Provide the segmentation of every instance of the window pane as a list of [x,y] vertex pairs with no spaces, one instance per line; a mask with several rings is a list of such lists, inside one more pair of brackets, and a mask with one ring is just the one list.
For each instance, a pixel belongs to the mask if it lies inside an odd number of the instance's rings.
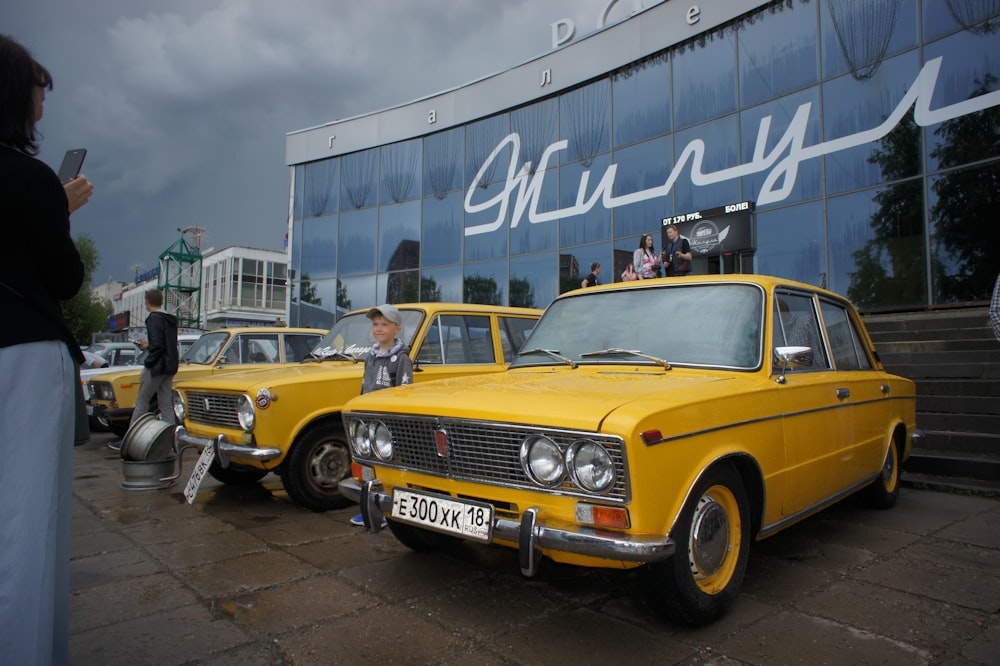
[[758,210],[756,214],[757,240],[756,255],[759,273],[781,277],[819,286],[825,286],[827,269],[824,258],[824,237],[822,205],[817,201],[805,204],[764,211]]
[[375,271],[375,260],[377,221],[377,208],[371,208],[364,210],[341,213],[339,240],[339,253],[340,275]]
[[466,264],[462,302],[492,305],[506,305],[507,273],[507,261],[505,259],[497,261],[481,262]]
[[462,188],[463,184],[462,158],[464,151],[465,128],[460,127],[424,138],[423,157],[423,194],[441,198],[448,192]]
[[[823,77],[827,78],[852,71],[857,80],[864,80],[879,72],[881,60],[917,45],[917,3],[897,0],[826,0],[820,7]],[[940,0],[935,0],[935,4],[941,5]]]
[[301,270],[302,274],[315,278],[325,277],[335,275],[337,268],[337,249],[338,219],[336,215],[319,218],[308,218],[302,222],[302,245]]
[[560,130],[559,137],[568,141],[567,149],[562,158],[566,161],[581,160],[588,165],[598,154],[608,151],[610,144],[610,82],[605,79],[564,94],[560,99]]
[[405,142],[384,146],[381,150],[381,194],[380,203],[399,202],[418,197],[420,192],[421,143],[419,139]]
[[420,278],[417,269],[407,271],[397,271],[389,273],[379,273],[378,278],[378,284],[376,300],[380,303],[406,303],[419,301]]
[[567,248],[562,248],[559,257],[559,293],[581,288],[582,281],[591,271],[591,265],[596,262],[600,265],[600,272],[597,276],[599,284],[614,282],[613,257],[612,247],[610,242]]
[[511,258],[510,265],[509,292],[509,306],[543,308],[558,294],[557,261],[557,256],[555,252],[526,255]]
[[378,266],[380,271],[393,271],[419,267],[420,247],[420,201],[412,201],[400,204],[384,205],[379,208],[379,257]]
[[463,301],[463,290],[462,269],[460,265],[451,267],[426,270],[421,271],[420,296],[420,302],[450,302],[459,303]]
[[[330,303],[336,303],[338,317],[351,310],[374,307],[379,304],[376,294],[376,279],[374,274],[349,278],[343,278],[336,287],[336,293],[325,294],[326,301]],[[333,285],[325,285],[332,290]]]
[[506,214],[501,214],[502,200],[508,196],[505,190],[506,182],[497,182],[486,188],[475,187],[472,204],[484,204],[494,202],[487,208],[479,212],[465,213],[465,229],[490,229],[499,223],[498,228],[481,233],[464,236],[464,257],[466,261],[506,256],[508,252],[508,224],[511,205],[507,209]]
[[755,15],[755,20],[743,22],[738,30],[739,52],[740,94],[742,105],[747,106],[818,81],[818,42],[817,37],[816,4],[797,3],[789,6],[779,3]]
[[[592,197],[601,178],[610,166],[610,155],[604,154],[595,158],[589,167],[578,161],[559,167],[560,194],[559,209],[565,209],[575,206],[581,194],[584,202]],[[559,241],[561,246],[573,245],[609,239],[611,232],[612,212],[598,199],[587,213],[562,218],[558,223],[559,229]],[[586,186],[583,181],[584,174],[589,171]],[[583,193],[579,191],[581,187],[585,187]]]
[[[739,165],[739,146],[737,116],[733,114],[674,134],[675,154],[680,160],[685,149],[692,141],[699,140],[703,141],[706,147],[701,172],[707,174]],[[694,185],[691,177],[692,161],[688,159],[673,188],[676,213],[683,213],[716,207],[724,203],[740,200],[740,178],[727,178],[719,182],[702,186]]]
[[730,30],[726,30],[724,35],[700,42],[693,42],[682,49],[673,52],[673,90],[678,92],[673,97],[675,127],[683,127],[734,111],[736,107],[737,69],[735,40]]
[[311,163],[305,166],[304,201],[304,212],[306,217],[317,217],[336,211],[338,207],[338,195],[340,163],[338,159],[329,159]]
[[[618,167],[614,187],[614,196],[621,196],[663,186],[667,182],[673,162],[670,135],[614,151],[612,160]],[[651,232],[659,228],[661,219],[673,208],[673,192],[669,194],[618,207],[613,211],[615,237],[636,233]]]
[[615,147],[623,146],[670,131],[670,75],[669,58],[667,54],[661,54],[635,64],[631,65],[618,72],[612,77],[613,95],[613,122]]
[[[483,187],[498,180],[505,180],[508,175],[508,169],[511,159],[511,149],[509,145],[502,149],[497,157],[486,166],[487,158],[504,138],[510,133],[510,122],[508,114],[502,114],[466,126],[466,149],[465,178],[466,188],[476,182],[477,187]],[[483,169],[483,177],[480,183],[475,180],[481,169]]]
[[[915,79],[920,67],[916,51],[886,61],[871,78],[860,81],[849,75],[842,76],[824,84],[824,133],[827,141],[848,137],[878,127],[892,112],[902,99]],[[829,153],[825,156],[827,189],[832,193],[869,186],[918,174],[920,169],[921,131],[914,123],[911,110],[890,133],[879,141]]]
[[455,192],[442,198],[427,197],[422,200],[422,226],[421,259],[423,266],[433,266],[457,263],[462,259],[463,223],[463,193]]
[[378,182],[377,178],[379,159],[378,149],[372,149],[342,157],[342,183],[341,188],[343,203],[342,210],[359,209],[376,204],[377,199],[377,190]]
[[[519,136],[519,159],[515,168],[519,173],[523,164],[531,163],[529,172],[533,173],[541,167],[540,159],[544,151],[556,141],[558,125],[558,107],[555,99],[551,99],[510,112],[511,132]],[[556,165],[559,159],[559,153],[550,155],[549,164]]]

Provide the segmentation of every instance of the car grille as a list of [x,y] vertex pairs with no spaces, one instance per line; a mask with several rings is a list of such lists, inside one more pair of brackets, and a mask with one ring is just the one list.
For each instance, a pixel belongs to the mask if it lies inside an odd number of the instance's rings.
[[240,429],[237,413],[238,404],[241,396],[237,395],[219,394],[203,392],[187,392],[186,396],[187,420],[194,423],[233,429]]
[[[543,434],[551,439],[563,450],[583,437],[600,443],[611,455],[616,471],[616,481],[610,490],[600,494],[590,493],[577,486],[568,478],[548,491],[591,498],[598,497],[604,500],[626,501],[628,497],[626,464],[623,441],[619,438],[593,433],[467,420],[426,417],[401,417],[394,415],[355,414],[369,423],[378,419],[390,429],[394,443],[394,459],[388,466],[418,471],[447,478],[536,490],[543,489],[527,477],[521,465],[519,452],[521,443],[527,436]],[[435,433],[442,426],[448,435],[448,456],[438,456]],[[387,463],[373,459],[373,463],[383,465]]]

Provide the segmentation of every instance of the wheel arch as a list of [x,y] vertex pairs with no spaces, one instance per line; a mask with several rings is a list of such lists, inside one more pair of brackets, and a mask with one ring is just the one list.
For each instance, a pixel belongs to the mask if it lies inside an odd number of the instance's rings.
[[[761,527],[764,512],[765,490],[763,479],[763,474],[757,462],[748,452],[734,452],[722,456],[705,465],[693,479],[680,505],[681,509],[686,505],[694,489],[704,476],[717,469],[727,467],[735,471],[743,483],[750,504],[749,508],[750,522],[750,540],[755,541]],[[668,534],[673,533],[679,516],[674,516]]]
[[320,415],[304,424],[293,436],[291,444],[282,459],[281,468],[286,466],[293,450],[308,436],[315,430],[319,428],[332,427],[340,431],[346,437],[341,416],[341,411],[337,411]]

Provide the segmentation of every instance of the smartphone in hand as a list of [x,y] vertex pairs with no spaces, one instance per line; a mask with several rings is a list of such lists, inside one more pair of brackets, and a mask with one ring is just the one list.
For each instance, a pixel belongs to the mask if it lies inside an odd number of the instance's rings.
[[58,172],[59,179],[64,184],[79,175],[87,151],[85,148],[68,150],[65,154],[61,165]]

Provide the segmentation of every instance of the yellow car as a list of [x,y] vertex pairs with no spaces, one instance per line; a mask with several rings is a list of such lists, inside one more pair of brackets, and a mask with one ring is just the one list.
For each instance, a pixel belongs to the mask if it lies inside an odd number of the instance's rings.
[[584,567],[641,568],[641,581],[653,607],[681,624],[700,625],[717,619],[736,597],[745,571],[750,541],[765,538],[858,490],[875,507],[892,507],[898,495],[900,465],[909,454],[915,432],[915,383],[885,372],[860,317],[850,302],[831,292],[773,277],[736,275],[667,278],[600,286],[563,294],[550,305],[505,374],[463,378],[362,395],[346,405],[343,417],[360,475],[340,483],[343,494],[359,499],[366,526],[377,532],[386,517],[389,530],[406,546],[423,551],[459,538],[518,549],[521,572],[533,576],[542,558]]
[[[303,328],[246,327],[208,331],[202,335],[182,355],[174,381],[202,376],[246,370],[252,365],[296,363],[306,357],[327,331],[318,329]],[[128,369],[96,375],[88,380],[90,399],[89,411],[97,419],[102,419],[115,434],[123,436],[127,430],[140,385],[141,367],[135,366]]]
[[[342,507],[350,502],[339,493],[338,482],[351,474],[351,459],[341,421],[341,406],[360,393],[364,361],[374,341],[366,309],[352,312],[339,319],[306,362],[271,372],[256,372],[175,383],[174,402],[176,417],[183,422],[174,435],[178,450],[193,446],[204,451],[209,446],[211,459],[208,474],[227,484],[255,482],[272,470],[278,473],[290,498],[315,512]],[[409,346],[415,383],[458,376],[492,374],[503,371],[541,314],[541,310],[451,303],[397,304],[402,317],[401,337]]]

